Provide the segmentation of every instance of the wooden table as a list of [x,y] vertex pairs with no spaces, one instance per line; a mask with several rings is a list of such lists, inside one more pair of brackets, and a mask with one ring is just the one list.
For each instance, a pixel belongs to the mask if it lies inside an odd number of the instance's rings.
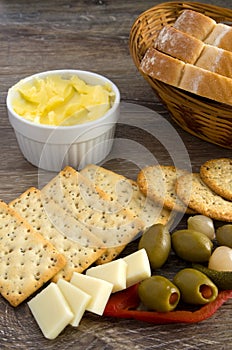
[[[231,151],[201,140],[187,133],[177,126],[153,92],[137,71],[130,56],[128,45],[128,38],[131,26],[138,15],[147,9],[159,3],[155,0],[135,1],[117,0],[75,1],[53,0],[32,2],[25,0],[18,1],[14,0],[8,1],[0,0],[0,59],[1,73],[0,78],[1,86],[0,109],[1,113],[0,126],[0,198],[4,201],[8,202],[18,196],[29,187],[38,185],[38,170],[24,159],[19,150],[14,133],[8,121],[5,101],[8,88],[22,78],[36,72],[54,69],[68,68],[90,70],[104,75],[113,80],[120,88],[124,111],[116,132],[116,140],[122,139],[127,140],[126,147],[132,146],[117,153],[117,147],[108,159],[106,166],[127,176],[135,179],[139,167],[149,162],[151,156],[162,164],[170,164],[170,155],[165,148],[154,140],[156,118],[152,119],[156,112],[167,122],[174,135],[184,142],[181,147],[185,155],[185,161],[190,163],[194,171],[198,171],[201,164],[210,158],[223,157],[231,157]],[[94,316],[93,314],[86,314],[77,330],[69,326],[55,341],[48,341],[41,334],[25,303],[14,309],[4,299],[0,297],[0,349],[7,349],[99,349],[103,350],[118,349],[232,349],[232,301],[228,301],[209,319],[197,324],[187,325],[182,324],[164,325],[154,325],[141,322]],[[212,0],[203,2],[231,8],[231,0]],[[173,148],[177,162],[184,160],[182,154],[177,152],[174,143]],[[133,107],[137,112],[136,125],[133,119]],[[147,112],[145,120],[141,120],[140,115]],[[183,217],[180,227],[185,222]]]

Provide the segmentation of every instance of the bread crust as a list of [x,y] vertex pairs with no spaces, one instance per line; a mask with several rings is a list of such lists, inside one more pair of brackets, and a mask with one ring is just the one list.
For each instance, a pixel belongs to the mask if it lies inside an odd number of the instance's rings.
[[214,46],[209,45],[205,45],[203,50],[201,54],[195,64],[197,66],[204,69],[224,76],[228,78],[232,78],[232,52],[227,51]]
[[185,63],[181,61],[165,54],[152,47],[147,50],[147,51],[141,63],[140,69],[144,73],[150,76],[155,79],[161,80],[163,82],[174,86],[178,86],[181,78]]
[[184,70],[179,86],[179,88],[184,90],[212,100],[227,104],[232,105],[232,79],[220,75],[206,70],[192,65],[186,64]]
[[180,31],[175,28],[171,26],[164,26],[159,33],[159,34],[154,43],[155,48],[160,51],[184,62],[194,64],[200,55],[204,47],[204,43],[192,36]]
[[218,24],[211,18],[195,11],[189,10],[184,10],[176,20],[173,25],[167,25],[162,28],[154,41],[154,47],[149,48],[141,61],[140,67],[141,73],[190,93],[221,103],[232,105],[232,28],[222,23]]
[[229,26],[222,23],[218,23],[213,29],[211,33],[209,35],[205,40],[205,44],[209,44],[228,51],[232,51],[232,28]]
[[215,27],[216,23],[213,19],[203,14],[196,11],[190,10],[184,10],[176,20],[173,26],[177,29],[189,34],[202,41],[206,38],[213,29]]

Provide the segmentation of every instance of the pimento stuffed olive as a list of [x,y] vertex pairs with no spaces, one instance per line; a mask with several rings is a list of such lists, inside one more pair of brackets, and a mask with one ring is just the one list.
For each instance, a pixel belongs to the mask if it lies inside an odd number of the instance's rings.
[[154,275],[144,280],[139,284],[138,291],[139,298],[146,307],[151,310],[155,310],[160,312],[164,312],[171,311],[175,309],[180,299],[180,291],[171,281],[164,277],[159,275]]
[[204,274],[199,271],[192,268],[186,268],[181,270],[174,276],[173,283],[179,288],[181,295],[181,299],[185,302],[191,304],[196,304],[202,305],[211,302],[216,299],[218,293],[218,289],[216,285]]

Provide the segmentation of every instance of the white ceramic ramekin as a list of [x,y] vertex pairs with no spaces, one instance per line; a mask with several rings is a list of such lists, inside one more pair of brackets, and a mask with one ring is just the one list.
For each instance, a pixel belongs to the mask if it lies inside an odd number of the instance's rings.
[[59,75],[64,78],[70,78],[71,76],[76,75],[87,83],[92,85],[109,83],[115,95],[115,99],[110,109],[100,118],[87,123],[70,126],[54,126],[38,124],[29,121],[15,113],[12,107],[12,101],[18,94],[14,85],[9,89],[7,97],[7,107],[9,120],[15,132],[19,147],[27,160],[32,164],[42,169],[52,171],[60,171],[64,166],[68,165],[76,168],[81,168],[90,163],[96,164],[102,161],[109,153],[113,144],[115,127],[120,114],[120,93],[116,85],[111,81],[105,77],[92,72],[77,70],[54,70],[36,74],[26,78],[20,82],[25,83],[38,77],[43,78],[49,75]]

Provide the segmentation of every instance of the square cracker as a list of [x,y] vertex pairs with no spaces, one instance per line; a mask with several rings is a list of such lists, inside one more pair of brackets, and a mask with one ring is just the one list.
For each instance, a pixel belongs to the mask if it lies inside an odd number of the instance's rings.
[[133,240],[144,227],[143,222],[134,216],[129,210],[122,208],[110,198],[110,196],[93,185],[94,184],[71,167],[66,167],[44,187],[41,191],[47,201],[52,200],[65,210],[67,214],[72,215],[79,220],[83,224],[95,235],[102,240],[107,250],[98,260],[97,263],[104,263],[113,259],[124,249],[127,244]]
[[52,278],[67,262],[63,255],[59,253],[51,243],[44,239],[42,235],[38,233],[16,212],[5,203],[0,201],[0,294],[13,306],[17,306],[42,286],[46,282]]
[[151,200],[145,195],[140,191],[138,184],[134,181],[114,172],[104,168],[96,165],[90,164],[80,171],[81,174],[86,177],[96,185],[99,188],[109,195],[114,201],[117,201],[122,208],[129,209],[134,215],[136,217],[143,221],[144,225],[144,230],[156,223],[161,223],[165,225],[170,217],[170,211],[161,207],[158,203]]
[[34,229],[42,234],[44,238],[50,241],[55,246],[58,251],[64,255],[67,261],[66,265],[51,279],[55,282],[60,278],[62,278],[69,281],[74,271],[81,273],[97,259],[101,256],[105,249],[101,240],[96,237],[83,225],[73,217],[67,215],[64,210],[51,200],[47,201],[43,200],[40,190],[34,188],[30,188],[19,197],[10,203],[9,205],[16,210],[32,225]]

